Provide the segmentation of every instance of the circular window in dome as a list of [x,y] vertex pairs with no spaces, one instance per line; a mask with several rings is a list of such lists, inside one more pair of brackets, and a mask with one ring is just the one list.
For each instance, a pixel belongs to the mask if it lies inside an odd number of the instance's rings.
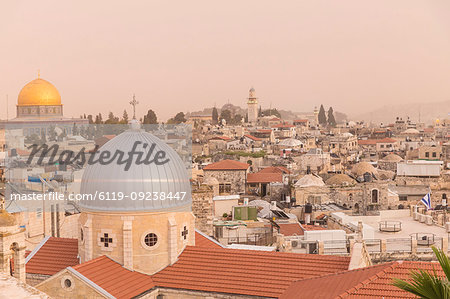
[[151,247],[155,246],[157,244],[158,238],[156,234],[154,233],[147,233],[144,238],[144,242],[146,246]]

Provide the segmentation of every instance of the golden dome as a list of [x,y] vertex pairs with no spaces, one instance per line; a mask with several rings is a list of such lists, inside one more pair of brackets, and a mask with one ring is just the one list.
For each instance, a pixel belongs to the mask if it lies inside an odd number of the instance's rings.
[[18,98],[18,106],[28,106],[41,105],[48,106],[61,105],[61,97],[57,89],[49,82],[40,78],[37,78],[24,86],[20,92]]

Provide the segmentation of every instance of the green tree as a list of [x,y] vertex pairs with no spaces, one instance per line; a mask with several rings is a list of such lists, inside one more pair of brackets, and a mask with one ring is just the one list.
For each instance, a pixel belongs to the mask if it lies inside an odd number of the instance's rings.
[[90,115],[89,114],[87,118],[89,123],[90,124],[94,124],[93,116],[91,114]]
[[262,117],[263,115],[262,108],[263,107],[259,106],[258,115],[258,117]]
[[218,123],[219,115],[218,117],[218,112],[216,107],[214,107],[212,111],[212,118],[213,124],[217,124]]
[[241,124],[243,117],[239,114],[235,114],[232,120],[232,124],[237,125]]
[[128,124],[129,118],[128,114],[126,110],[127,109],[124,109],[122,119],[122,123],[127,124]]
[[114,116],[113,112],[109,112],[108,119],[103,123],[108,124],[118,124],[119,122],[119,118],[115,116]]
[[324,125],[328,124],[327,123],[327,119],[323,105],[321,105],[320,108],[319,112],[318,117],[319,124]]
[[40,137],[36,134],[34,134],[26,136],[24,141],[25,141],[26,144],[37,144],[39,145],[41,141]]
[[102,116],[100,112],[97,116],[96,114],[95,123],[96,124],[101,124],[103,123],[102,118]]
[[158,123],[156,113],[152,110],[150,109],[144,117],[143,122],[145,124],[156,124]]
[[74,136],[79,135],[79,131],[78,128],[74,122],[72,130],[72,135]]
[[230,110],[226,109],[225,109],[221,111],[220,118],[221,123],[223,118],[225,120],[227,124],[231,124],[232,120],[232,114]]
[[53,125],[51,125],[48,130],[48,136],[49,134],[48,139],[50,141],[56,141],[57,137],[57,132],[56,134],[55,126]]
[[439,263],[441,268],[444,273],[445,277],[438,276],[434,269],[431,273],[420,269],[418,271],[412,270],[410,276],[410,281],[401,280],[401,279],[394,278],[393,285],[403,290],[413,294],[420,298],[433,299],[450,299],[450,286],[449,282],[450,278],[450,261],[447,255],[442,250],[438,250],[433,245],[432,249]]
[[271,108],[273,109],[268,109],[262,112],[263,116],[274,116],[280,118],[281,118],[281,114],[279,112],[276,108]]
[[333,109],[331,106],[328,111],[328,125],[333,126],[331,127],[335,127],[336,125],[336,121],[334,115]]
[[176,114],[175,117],[172,118],[168,120],[168,123],[171,124],[178,124],[186,122],[185,115],[183,112],[180,112]]
[[40,144],[45,144],[47,141],[46,135],[44,130],[41,131]]

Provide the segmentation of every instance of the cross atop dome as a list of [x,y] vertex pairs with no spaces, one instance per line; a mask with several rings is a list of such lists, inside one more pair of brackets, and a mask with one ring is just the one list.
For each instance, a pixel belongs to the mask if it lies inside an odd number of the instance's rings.
[[133,119],[136,119],[135,111],[136,105],[140,104],[138,103],[140,102],[136,101],[135,96],[135,94],[133,94],[133,100],[128,103],[131,104],[133,107]]

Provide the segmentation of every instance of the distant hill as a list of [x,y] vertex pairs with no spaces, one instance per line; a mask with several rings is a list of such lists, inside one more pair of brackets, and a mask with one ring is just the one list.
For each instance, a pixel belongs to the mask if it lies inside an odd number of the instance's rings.
[[420,121],[430,124],[439,118],[449,118],[448,114],[450,113],[450,100],[448,101],[429,103],[411,103],[406,105],[402,104],[384,106],[378,109],[364,113],[351,115],[350,119],[357,121],[363,120],[368,123],[372,122],[377,124],[380,123],[393,123],[398,116],[405,119],[409,116],[412,121],[419,121],[419,112],[420,114]]

